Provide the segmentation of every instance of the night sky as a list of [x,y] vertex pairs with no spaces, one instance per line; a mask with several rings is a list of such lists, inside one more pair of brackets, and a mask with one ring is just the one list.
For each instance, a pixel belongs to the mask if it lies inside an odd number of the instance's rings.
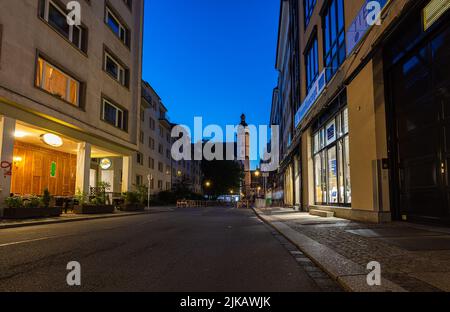
[[227,124],[238,124],[241,112],[246,114],[248,123],[257,125],[269,123],[272,89],[276,86],[277,74],[274,67],[276,51],[279,8],[279,0],[146,0],[145,13],[143,78],[153,86],[169,110],[169,116],[172,122],[192,126],[194,116],[202,116],[205,124],[217,124],[223,126]]

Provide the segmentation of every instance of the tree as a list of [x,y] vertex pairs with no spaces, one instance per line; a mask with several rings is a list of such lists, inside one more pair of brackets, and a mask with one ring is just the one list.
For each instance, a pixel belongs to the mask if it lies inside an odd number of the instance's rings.
[[[242,165],[238,162],[235,161],[219,160],[208,161],[202,160],[202,169],[204,177],[203,182],[204,189],[206,194],[216,198],[221,195],[227,195],[232,190],[237,193],[241,185],[241,182],[244,176]],[[209,181],[209,187],[205,186]]]

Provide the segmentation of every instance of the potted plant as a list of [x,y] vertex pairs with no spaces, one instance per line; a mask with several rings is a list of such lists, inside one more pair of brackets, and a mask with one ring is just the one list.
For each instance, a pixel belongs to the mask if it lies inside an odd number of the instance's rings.
[[122,198],[123,196],[124,203],[121,210],[124,211],[141,211],[145,209],[145,207],[141,202],[141,198],[139,193],[137,192],[125,192],[127,193],[123,193]]
[[95,195],[91,197],[87,194],[83,193],[79,190],[77,192],[76,198],[79,204],[74,207],[74,212],[77,214],[105,214],[114,212],[114,206],[109,203],[109,199],[106,195],[106,189],[109,188],[109,184],[105,183],[99,183],[99,186]]
[[4,211],[3,216],[6,219],[18,219],[37,218],[52,217],[56,217],[60,216],[62,212],[61,208],[55,207],[50,207],[50,202],[49,198],[51,199],[50,194],[47,189],[42,197],[34,196],[29,197],[25,199],[19,196],[11,196],[5,200],[7,207]]

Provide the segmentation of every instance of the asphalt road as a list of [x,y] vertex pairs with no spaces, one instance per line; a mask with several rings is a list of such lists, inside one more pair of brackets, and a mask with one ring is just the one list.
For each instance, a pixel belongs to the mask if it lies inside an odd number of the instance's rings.
[[[80,222],[0,230],[0,291],[130,291],[233,292],[250,291],[255,292],[318,291],[316,284],[296,262],[294,258],[271,233],[271,229],[257,218],[252,212],[228,208],[199,208],[195,209],[182,209],[171,212]],[[68,271],[66,267],[69,261],[78,261],[81,266],[81,286],[69,287],[66,281]]]

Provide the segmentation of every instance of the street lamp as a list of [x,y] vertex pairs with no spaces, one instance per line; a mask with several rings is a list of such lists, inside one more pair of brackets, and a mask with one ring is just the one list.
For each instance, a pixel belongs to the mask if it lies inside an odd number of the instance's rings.
[[150,209],[150,205],[151,191],[151,181],[153,181],[153,176],[154,175],[150,174],[147,176],[148,182],[148,203],[147,208]]
[[257,169],[254,174],[255,174],[255,177],[259,177],[260,175],[260,171]]

